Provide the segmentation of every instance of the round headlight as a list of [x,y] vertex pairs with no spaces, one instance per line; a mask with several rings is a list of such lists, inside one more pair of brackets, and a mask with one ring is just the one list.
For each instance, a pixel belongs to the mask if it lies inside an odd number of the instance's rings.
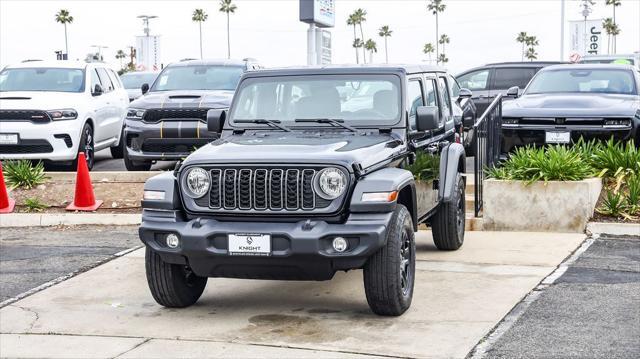
[[347,185],[347,178],[343,171],[336,168],[325,168],[318,173],[316,183],[316,191],[323,199],[332,200],[337,198],[344,193]]
[[208,172],[201,168],[196,167],[191,169],[187,171],[185,182],[187,193],[190,197],[195,198],[199,198],[205,195],[209,191],[210,185],[210,178]]

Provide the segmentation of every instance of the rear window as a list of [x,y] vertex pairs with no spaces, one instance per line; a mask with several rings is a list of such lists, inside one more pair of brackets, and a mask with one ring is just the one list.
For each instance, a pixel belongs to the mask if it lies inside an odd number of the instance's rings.
[[493,89],[507,89],[514,86],[517,86],[522,89],[525,88],[531,79],[535,74],[537,70],[536,68],[496,68],[494,74],[494,78]]

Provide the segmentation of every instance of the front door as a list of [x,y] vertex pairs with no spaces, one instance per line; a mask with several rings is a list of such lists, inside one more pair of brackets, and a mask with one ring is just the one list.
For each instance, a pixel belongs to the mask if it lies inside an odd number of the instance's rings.
[[457,78],[458,82],[462,88],[468,89],[472,91],[472,98],[477,110],[477,117],[480,118],[491,102],[489,81],[490,79],[491,69],[482,69],[465,74]]

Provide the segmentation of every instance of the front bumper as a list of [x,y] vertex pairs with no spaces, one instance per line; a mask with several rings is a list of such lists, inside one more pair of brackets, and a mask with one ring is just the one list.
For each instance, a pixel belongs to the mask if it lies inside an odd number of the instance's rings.
[[63,121],[53,121],[46,123],[34,123],[27,121],[4,121],[0,123],[0,133],[5,134],[18,134],[18,145],[0,145],[0,159],[6,160],[17,159],[25,159],[59,161],[69,161],[75,159],[78,151],[78,147],[81,129],[83,122],[79,120],[67,120]]
[[186,121],[175,120],[169,121],[163,121],[155,123],[149,123],[138,120],[125,120],[125,128],[124,132],[127,153],[129,158],[140,161],[163,160],[177,160],[182,159],[198,148],[214,140],[220,136],[216,132],[208,132],[206,124],[201,121],[192,120]]
[[624,128],[605,128],[601,126],[583,126],[549,125],[503,125],[502,130],[502,152],[507,153],[511,152],[517,147],[529,145],[540,146],[545,144],[545,134],[547,131],[556,132],[571,132],[571,143],[578,141],[581,137],[588,141],[593,139],[604,140],[608,140],[611,138],[618,141],[624,141],[632,139],[637,139],[639,133],[640,121],[636,120],[630,127]]
[[[188,264],[197,275],[205,277],[219,277],[265,279],[306,280],[327,280],[332,278],[336,271],[361,268],[369,257],[385,245],[387,229],[391,219],[392,213],[367,214],[363,215],[351,214],[345,223],[328,223],[323,221],[275,222],[229,222],[212,219],[186,219],[179,211],[153,210],[145,209],[139,232],[141,241],[152,250],[156,252],[168,263],[181,264]],[[233,256],[228,254],[228,235],[238,233],[271,234],[271,255],[265,257],[243,256]],[[348,251],[341,253],[334,251],[332,247],[332,239],[339,236],[346,238],[349,243]],[[170,233],[178,234],[180,241],[180,246],[174,250],[166,246],[165,236]]]

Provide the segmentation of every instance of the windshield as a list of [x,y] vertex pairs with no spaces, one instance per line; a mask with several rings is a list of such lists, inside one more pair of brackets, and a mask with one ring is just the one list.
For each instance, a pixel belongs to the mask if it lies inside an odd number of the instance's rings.
[[563,69],[543,71],[536,75],[524,94],[563,93],[595,93],[618,94],[626,94],[633,95],[637,94],[636,86],[632,72],[628,70],[620,69],[577,69]]
[[123,75],[122,74],[121,79],[125,89],[140,89],[143,84],[147,84],[152,85],[157,76],[157,73],[127,73]]
[[[393,75],[310,75],[308,76],[292,76],[253,78],[244,81],[237,93],[230,117],[230,121],[239,120],[263,120],[278,121],[287,126],[296,126],[295,119],[326,119],[343,120],[349,122],[354,126],[375,126],[383,123],[396,124],[400,117],[400,82],[398,77]],[[309,126],[309,122],[296,124]]]
[[41,91],[64,92],[84,92],[84,71],[81,69],[57,68],[8,68],[0,72],[0,91]]
[[191,66],[175,66],[166,68],[159,76],[157,80],[153,85],[151,91],[193,90],[229,90],[233,91],[237,86],[239,79],[243,72],[243,68],[238,66],[221,66],[199,65]]

